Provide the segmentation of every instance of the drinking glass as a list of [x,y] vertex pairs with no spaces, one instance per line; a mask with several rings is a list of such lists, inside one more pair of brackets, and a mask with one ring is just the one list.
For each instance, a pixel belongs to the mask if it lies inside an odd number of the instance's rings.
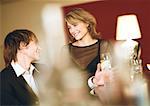
[[107,71],[111,70],[112,66],[111,65],[111,58],[110,53],[102,53],[100,56],[101,70],[103,71]]
[[138,80],[142,78],[142,69],[143,71],[142,64],[142,60],[141,59],[137,59],[135,60],[131,60],[131,68],[130,72],[131,70],[130,75],[132,82],[134,80]]

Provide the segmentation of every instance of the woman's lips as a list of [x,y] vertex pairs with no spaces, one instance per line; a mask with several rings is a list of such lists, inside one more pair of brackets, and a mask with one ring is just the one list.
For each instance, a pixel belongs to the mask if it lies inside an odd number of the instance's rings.
[[76,32],[78,33],[74,33],[73,36],[73,37],[77,37],[78,36],[80,32]]

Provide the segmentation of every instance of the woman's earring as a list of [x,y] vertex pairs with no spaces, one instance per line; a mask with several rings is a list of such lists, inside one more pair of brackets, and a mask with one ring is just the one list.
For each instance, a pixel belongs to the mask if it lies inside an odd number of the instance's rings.
[[90,29],[90,24],[88,24],[87,28],[90,32],[91,27]]

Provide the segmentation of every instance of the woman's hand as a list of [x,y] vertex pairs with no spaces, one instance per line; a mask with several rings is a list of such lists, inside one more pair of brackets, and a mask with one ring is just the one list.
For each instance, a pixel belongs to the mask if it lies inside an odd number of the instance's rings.
[[104,82],[109,82],[111,80],[112,76],[112,71],[110,70],[101,70],[101,65],[102,64],[98,63],[97,68],[95,75],[95,77],[93,79],[93,83],[97,86],[102,86],[106,83]]

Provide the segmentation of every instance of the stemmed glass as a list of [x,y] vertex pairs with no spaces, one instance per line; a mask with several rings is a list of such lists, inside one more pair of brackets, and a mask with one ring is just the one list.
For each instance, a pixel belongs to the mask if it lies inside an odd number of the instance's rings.
[[133,60],[135,59],[131,60],[131,65],[130,63],[131,67],[130,76],[132,81],[142,79],[142,69],[143,71],[142,64],[142,60],[140,59]]
[[101,70],[103,71],[107,71],[111,70],[112,66],[111,65],[111,57],[110,53],[102,53],[100,56]]

